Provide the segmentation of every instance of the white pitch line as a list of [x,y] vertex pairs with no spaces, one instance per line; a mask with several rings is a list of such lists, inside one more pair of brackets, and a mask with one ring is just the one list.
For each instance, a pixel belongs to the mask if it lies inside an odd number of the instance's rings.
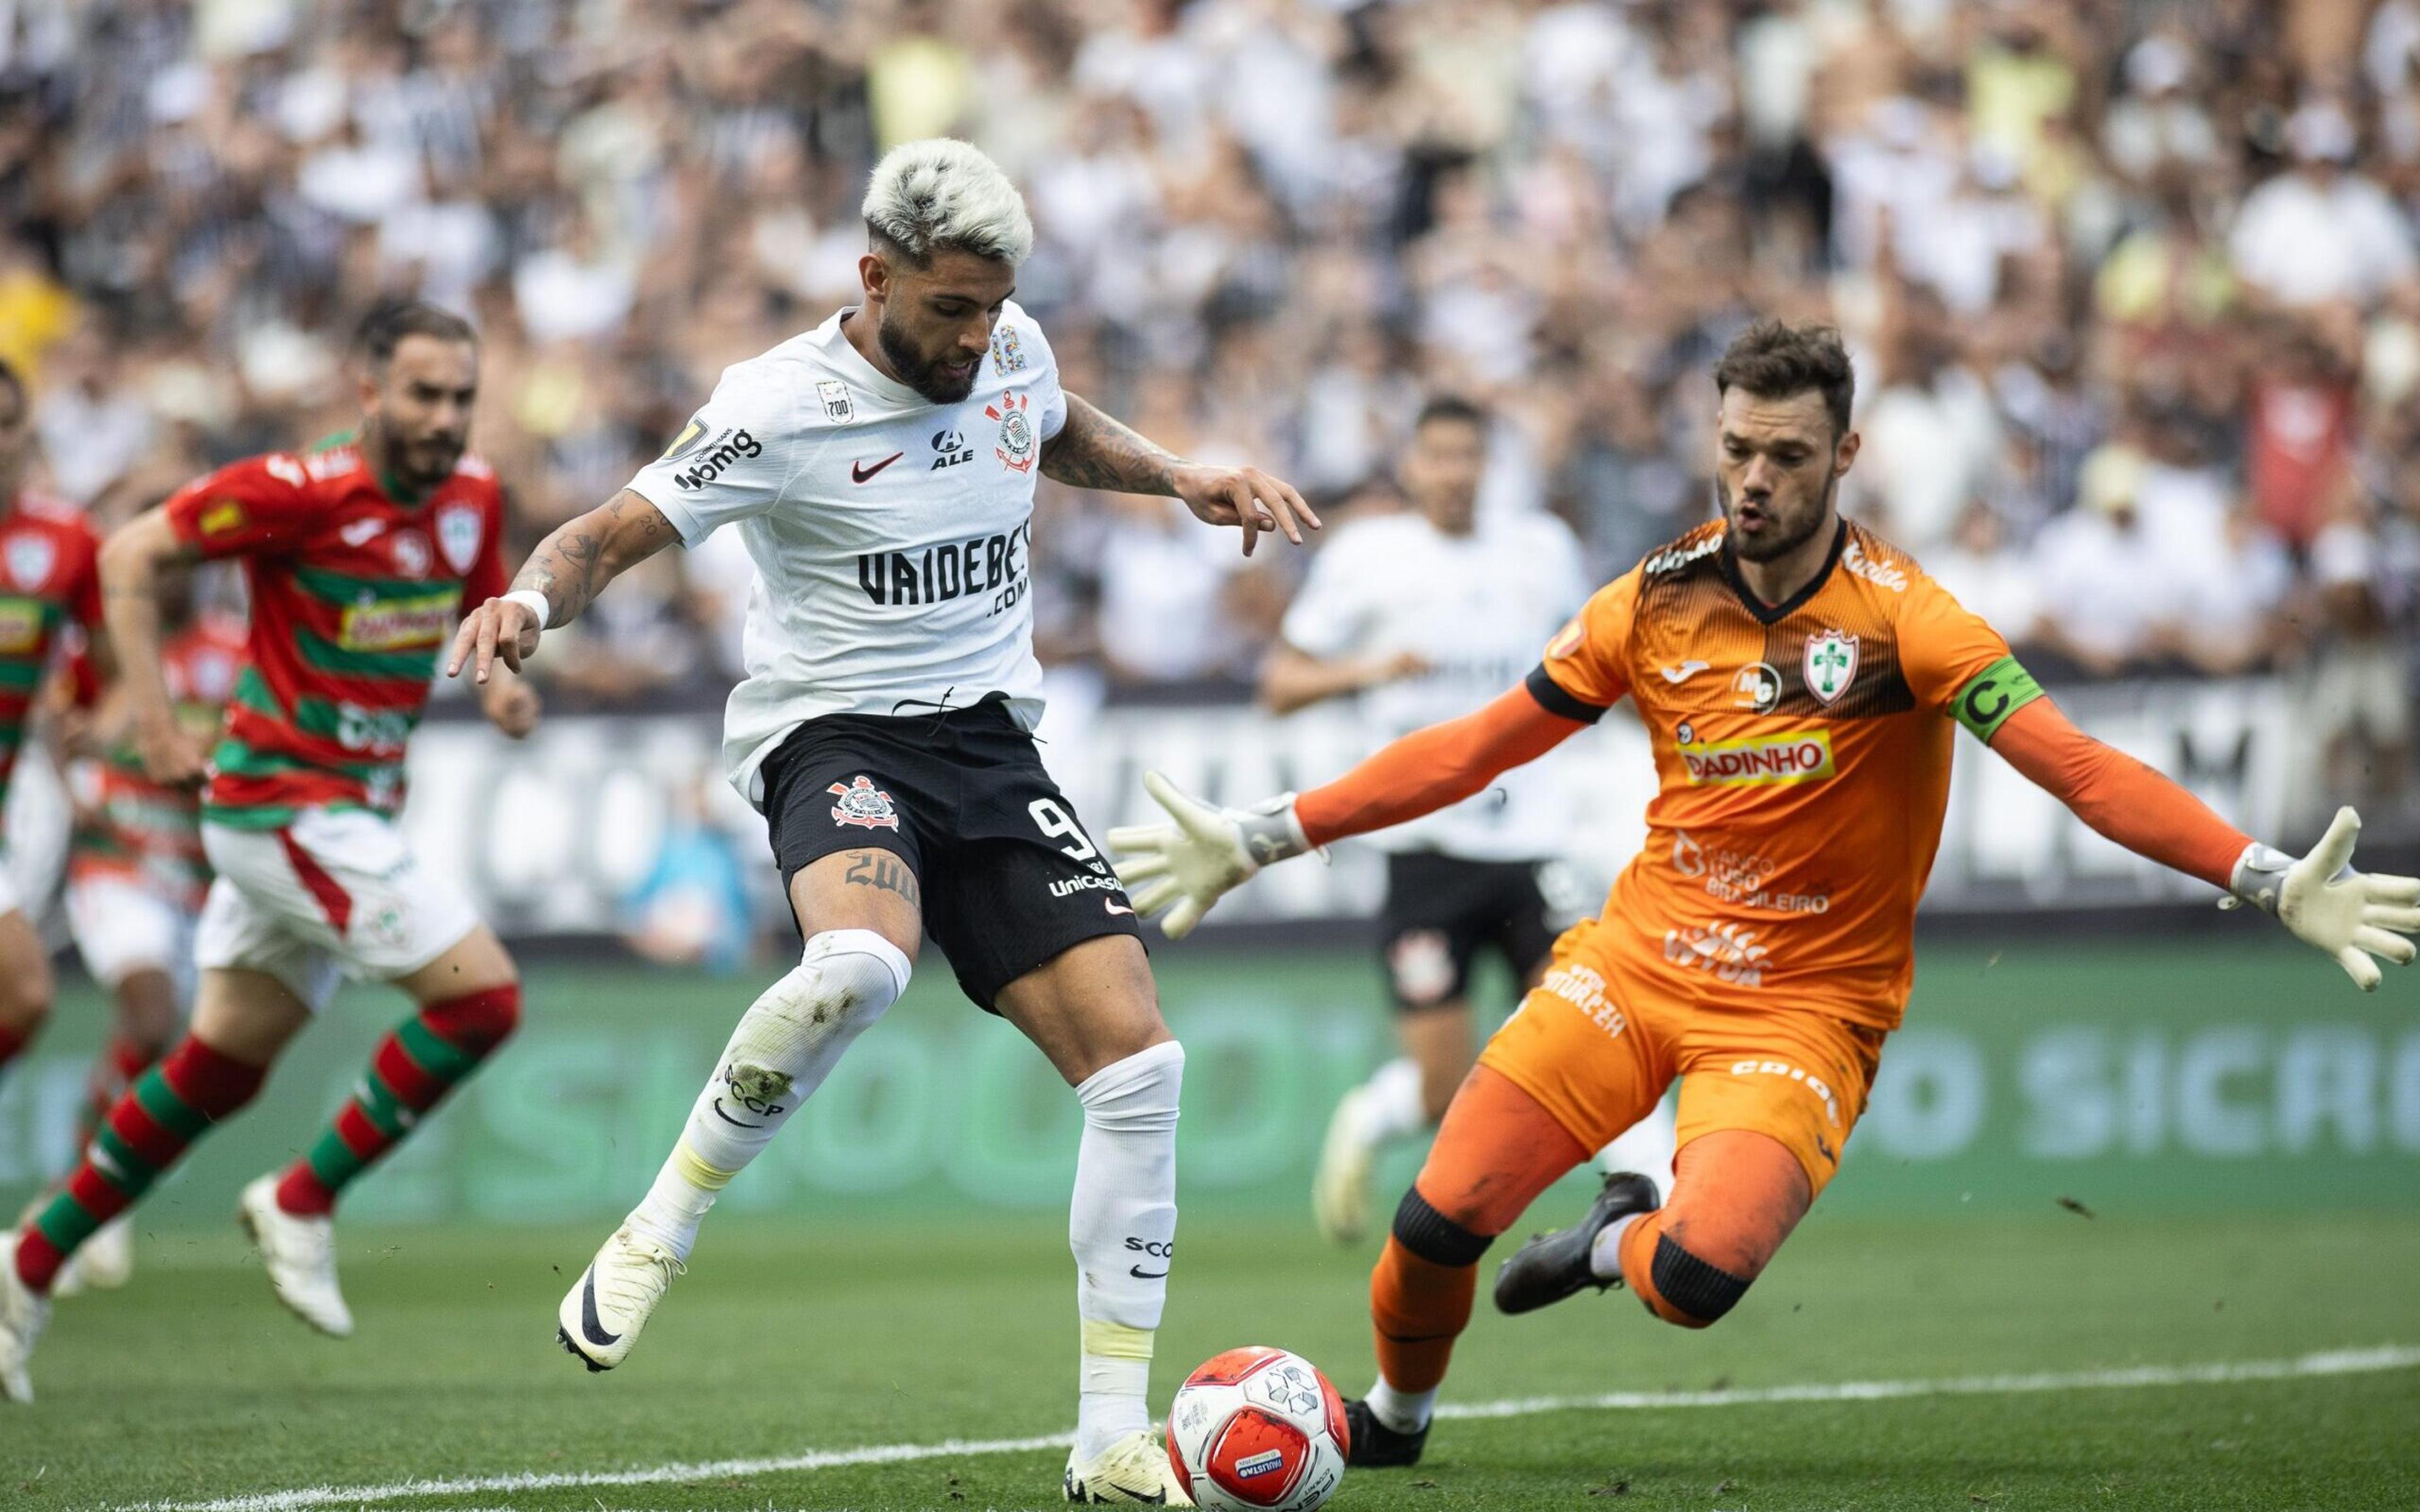
[[321,1508],[357,1506],[408,1499],[566,1489],[674,1484],[964,1456],[984,1456],[1065,1448],[1073,1443],[1072,1432],[1032,1438],[955,1441],[932,1443],[873,1445],[843,1450],[811,1451],[790,1456],[700,1462],[679,1462],[618,1471],[510,1473],[486,1476],[416,1479],[378,1486],[324,1486],[203,1501],[132,1503],[116,1512],[308,1512]]
[[1464,1404],[1441,1403],[1435,1411],[1438,1418],[1492,1419],[1575,1410],[1655,1410],[1789,1403],[1866,1401],[1916,1397],[2059,1392],[2071,1390],[2225,1384],[2420,1368],[2420,1347],[2387,1346],[2317,1352],[2284,1360],[2107,1368],[2085,1371],[1956,1378],[1927,1381],[1877,1381],[1654,1393],[1616,1393],[1574,1396],[1548,1396]]
[[[2314,1352],[2288,1359],[1922,1380],[1851,1381],[1698,1391],[1630,1392],[1439,1405],[1436,1416],[1448,1419],[1498,1419],[1570,1411],[1636,1411],[2060,1392],[2099,1389],[2217,1385],[2394,1371],[2420,1367],[2420,1346],[2385,1346]],[[1033,1452],[1068,1446],[1071,1433],[1039,1437],[876,1445],[769,1458],[668,1464],[613,1471],[546,1473],[420,1479],[355,1487],[324,1486],[198,1501],[157,1501],[121,1505],[116,1512],[308,1512],[436,1497],[567,1489],[673,1484],[927,1459]]]

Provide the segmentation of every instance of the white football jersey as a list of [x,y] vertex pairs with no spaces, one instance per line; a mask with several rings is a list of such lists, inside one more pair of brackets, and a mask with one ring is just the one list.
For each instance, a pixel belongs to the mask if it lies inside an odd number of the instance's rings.
[[916,715],[1005,694],[1011,714],[1031,730],[1041,716],[1042,671],[1032,652],[1031,523],[1041,446],[1063,427],[1067,409],[1051,350],[1035,322],[1010,302],[967,400],[939,407],[873,367],[841,332],[845,309],[813,331],[726,369],[713,394],[664,454],[630,481],[693,547],[723,523],[737,522],[755,568],[742,645],[746,677],[728,699],[723,751],[727,774],[741,795],[762,804],[761,761],[805,720],[830,714]]
[[[1425,658],[1432,671],[1366,690],[1357,697],[1373,748],[1413,731],[1471,712],[1518,685],[1539,664],[1547,642],[1585,601],[1589,594],[1576,540],[1562,521],[1540,511],[1481,518],[1468,536],[1449,536],[1415,512],[1384,516],[1346,525],[1326,543],[1282,624],[1282,639],[1296,649],[1322,659],[1411,651]],[[1562,810],[1549,767],[1537,764],[1507,774],[1467,801],[1368,838],[1388,851],[1432,850],[1476,861],[1546,859],[1562,853]]]

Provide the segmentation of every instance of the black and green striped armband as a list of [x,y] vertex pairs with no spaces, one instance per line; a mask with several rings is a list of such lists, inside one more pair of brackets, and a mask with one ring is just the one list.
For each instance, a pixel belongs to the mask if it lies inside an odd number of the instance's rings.
[[1948,709],[1954,718],[1979,740],[1988,744],[2005,721],[2019,709],[2043,695],[2043,689],[2012,656],[2003,656],[1968,681],[1954,697]]

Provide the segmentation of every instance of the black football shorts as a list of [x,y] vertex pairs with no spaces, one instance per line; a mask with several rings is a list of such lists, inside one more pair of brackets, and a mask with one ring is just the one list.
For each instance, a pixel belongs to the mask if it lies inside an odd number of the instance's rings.
[[1470,860],[1435,852],[1388,854],[1387,889],[1380,916],[1380,949],[1389,988],[1399,1011],[1412,1012],[1465,999],[1473,967],[1482,949],[1497,949],[1514,977],[1516,993],[1526,990],[1530,975],[1550,956],[1558,933],[1538,880],[1538,862]]
[[988,1011],[1001,988],[1074,946],[1097,935],[1141,935],[1130,901],[1041,761],[1032,738],[997,699],[929,716],[829,715],[807,721],[768,756],[762,767],[771,844],[785,885],[800,870],[835,852],[872,848],[894,853],[915,872],[922,892],[925,933],[948,958],[967,996]]

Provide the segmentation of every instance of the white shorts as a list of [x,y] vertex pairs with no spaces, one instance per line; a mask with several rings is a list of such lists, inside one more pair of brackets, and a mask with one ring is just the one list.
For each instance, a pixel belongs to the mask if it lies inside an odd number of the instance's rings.
[[194,955],[200,968],[250,968],[276,978],[316,1011],[325,1007],[342,975],[360,980],[391,980],[410,975],[439,958],[479,926],[476,916],[462,894],[426,876],[392,824],[365,810],[305,810],[285,829],[240,828],[204,822],[204,849],[217,873],[199,920]]
[[163,971],[182,983],[192,958],[194,917],[161,892],[122,875],[98,875],[70,880],[64,899],[73,942],[90,975],[104,987],[114,990],[129,976],[147,969]]
[[69,837],[70,803],[58,773],[41,742],[29,740],[22,747],[6,793],[5,813],[0,813],[0,870],[8,874],[0,882],[8,889],[0,912],[23,910],[37,927],[43,929],[46,944],[55,944],[54,903],[64,870]]

